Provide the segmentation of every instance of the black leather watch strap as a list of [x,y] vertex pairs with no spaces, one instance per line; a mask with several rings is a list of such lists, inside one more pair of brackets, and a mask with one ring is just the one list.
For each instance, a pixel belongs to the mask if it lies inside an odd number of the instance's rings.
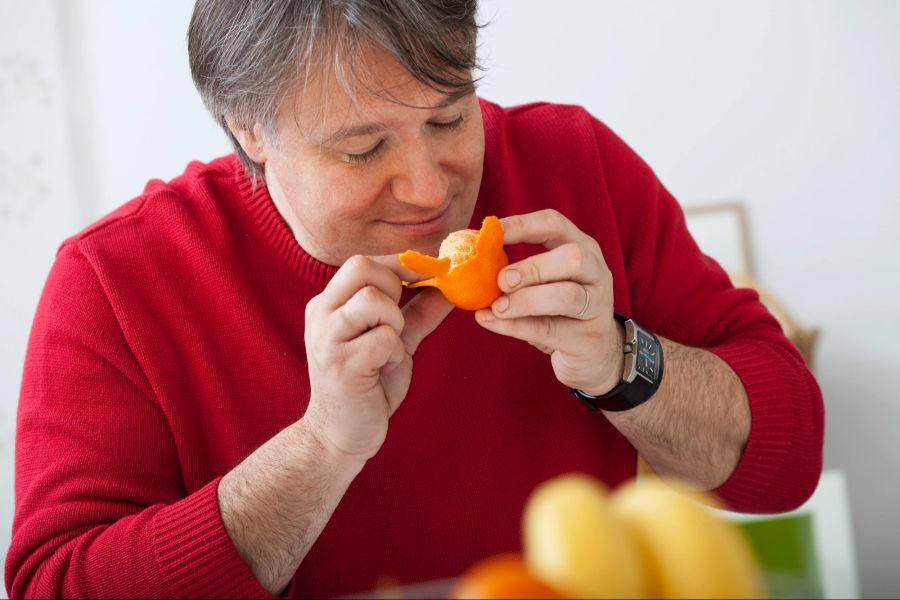
[[[629,410],[644,403],[652,397],[660,386],[663,375],[664,364],[661,345],[658,338],[652,333],[641,328],[642,332],[651,337],[658,350],[659,356],[657,377],[652,382],[638,374],[629,382],[623,378],[618,385],[603,395],[595,396],[573,387],[572,392],[581,402],[594,411],[600,410],[618,412]],[[637,352],[637,348],[632,346],[631,341],[626,339],[626,348],[622,348],[624,353]],[[625,325],[630,318],[619,313],[614,314],[617,321]]]

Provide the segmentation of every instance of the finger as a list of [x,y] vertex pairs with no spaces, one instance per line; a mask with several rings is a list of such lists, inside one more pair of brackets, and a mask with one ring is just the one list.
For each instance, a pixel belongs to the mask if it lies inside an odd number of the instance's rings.
[[403,281],[410,282],[417,282],[428,277],[406,268],[400,262],[398,253],[389,255],[369,256],[368,258],[392,271],[395,275]]
[[584,320],[600,316],[599,292],[591,294],[588,286],[570,281],[566,281],[523,288],[508,295],[501,296],[490,306],[495,317],[503,319],[510,319],[528,316],[561,316]]
[[439,290],[431,288],[424,290],[411,299],[403,308],[403,313],[405,320],[405,325],[401,337],[409,354],[413,355],[424,338],[434,330],[453,309],[453,305],[446,300]]
[[540,244],[550,249],[565,243],[578,242],[587,236],[582,232],[567,218],[559,212],[553,209],[545,209],[539,211],[506,217],[500,220],[504,235],[504,244],[527,243]]
[[405,348],[398,334],[389,325],[381,325],[352,340],[347,343],[347,360],[346,364],[349,372],[369,376],[379,376],[382,368],[401,363],[406,355]]
[[398,303],[402,292],[401,280],[386,266],[367,257],[356,255],[349,258],[339,269],[320,296],[325,308],[330,311],[336,310],[347,302],[357,291],[366,286],[375,286],[396,303]]
[[541,344],[531,343],[529,344],[536,348],[542,352],[546,354],[551,354],[553,353],[553,349],[543,345]]
[[332,317],[339,321],[332,334],[337,341],[347,341],[357,337],[369,330],[384,324],[392,328],[399,337],[404,327],[404,317],[397,304],[376,287],[369,285],[359,290],[342,306],[334,312]]
[[489,309],[476,311],[476,321],[487,329],[499,334],[508,336],[528,342],[536,346],[569,352],[576,351],[579,341],[583,336],[578,336],[579,321],[562,317],[541,316],[537,317],[525,317],[514,319],[496,319]]
[[596,244],[566,243],[550,250],[527,258],[504,268],[498,275],[498,284],[503,291],[507,292],[526,287],[545,283],[570,280],[585,284],[597,283],[603,279],[608,269]]
[[403,401],[408,390],[411,378],[412,368],[412,359],[408,353],[403,349],[402,358],[399,363],[393,363],[381,369],[382,379],[382,383],[389,409],[389,416],[392,416]]

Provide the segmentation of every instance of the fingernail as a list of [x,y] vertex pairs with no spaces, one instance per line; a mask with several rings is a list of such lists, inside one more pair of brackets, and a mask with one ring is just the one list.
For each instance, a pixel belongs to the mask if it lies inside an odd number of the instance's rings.
[[481,310],[476,313],[481,322],[485,323],[489,323],[494,321],[495,319],[493,315],[490,310]]
[[521,276],[519,272],[515,270],[507,270],[505,275],[507,284],[512,288],[518,285],[521,281]]
[[504,312],[508,308],[509,304],[509,298],[506,296],[502,296],[497,299],[493,305],[493,308],[498,312]]

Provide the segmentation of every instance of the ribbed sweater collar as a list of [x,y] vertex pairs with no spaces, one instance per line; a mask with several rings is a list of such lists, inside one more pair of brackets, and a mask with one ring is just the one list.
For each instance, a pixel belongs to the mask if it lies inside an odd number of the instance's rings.
[[327,264],[315,258],[304,250],[277,209],[264,182],[258,179],[254,190],[252,182],[245,172],[237,156],[232,156],[233,168],[241,199],[250,213],[262,237],[287,264],[294,271],[306,281],[322,289],[337,271],[338,267]]

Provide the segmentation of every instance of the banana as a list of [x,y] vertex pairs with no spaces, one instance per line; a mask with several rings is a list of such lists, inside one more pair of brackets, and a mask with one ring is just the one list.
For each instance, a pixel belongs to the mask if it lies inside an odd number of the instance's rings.
[[651,597],[676,598],[758,598],[764,596],[761,575],[751,550],[736,525],[713,514],[704,504],[716,504],[709,495],[680,493],[660,480],[649,478],[623,485],[610,498],[610,510],[614,517],[622,523],[637,542],[646,574],[647,592]]
[[644,579],[637,549],[624,527],[610,512],[606,489],[596,478],[581,474],[567,474],[547,481],[539,485],[528,498],[523,515],[523,544],[528,567],[536,575],[566,595],[572,597],[610,598],[615,597],[639,597],[644,595]]

